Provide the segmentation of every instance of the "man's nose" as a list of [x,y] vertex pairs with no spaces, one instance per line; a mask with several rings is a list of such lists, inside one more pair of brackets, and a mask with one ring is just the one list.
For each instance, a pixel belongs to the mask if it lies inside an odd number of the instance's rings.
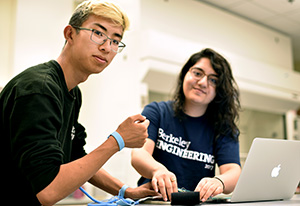
[[108,39],[106,39],[103,44],[99,46],[99,48],[101,51],[110,52],[111,51],[111,47],[110,42]]

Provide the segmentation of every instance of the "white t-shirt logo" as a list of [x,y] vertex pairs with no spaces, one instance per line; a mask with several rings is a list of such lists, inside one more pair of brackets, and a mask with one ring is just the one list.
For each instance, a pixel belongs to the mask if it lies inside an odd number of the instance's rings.
[[75,127],[73,125],[71,132],[71,139],[72,141],[75,137]]

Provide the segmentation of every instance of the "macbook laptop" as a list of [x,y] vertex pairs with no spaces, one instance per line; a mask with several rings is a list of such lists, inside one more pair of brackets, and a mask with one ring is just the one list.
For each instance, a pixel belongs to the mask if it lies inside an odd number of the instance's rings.
[[[249,152],[238,181],[229,201],[232,202],[243,202],[260,201],[277,200],[290,199],[294,194],[300,179],[300,141],[285,140],[262,138],[255,138],[253,141]],[[218,195],[214,199],[218,201]]]

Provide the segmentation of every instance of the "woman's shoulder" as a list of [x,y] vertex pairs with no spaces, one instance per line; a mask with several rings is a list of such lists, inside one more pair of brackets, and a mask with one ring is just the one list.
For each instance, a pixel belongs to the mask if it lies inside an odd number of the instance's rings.
[[153,101],[155,102],[152,102],[145,106],[144,111],[156,111],[160,113],[169,112],[173,112],[173,101],[163,101],[159,102]]

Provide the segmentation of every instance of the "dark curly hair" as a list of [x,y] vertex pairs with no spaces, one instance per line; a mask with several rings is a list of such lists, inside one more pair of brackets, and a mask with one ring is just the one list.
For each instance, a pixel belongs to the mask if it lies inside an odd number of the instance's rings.
[[215,141],[220,135],[229,135],[238,142],[239,130],[236,123],[239,117],[240,104],[239,97],[239,93],[236,82],[233,77],[230,65],[225,58],[218,53],[211,49],[207,48],[199,52],[192,55],[183,67],[178,77],[176,90],[173,98],[174,102],[173,106],[174,108],[175,116],[181,119],[184,117],[184,110],[185,96],[183,90],[183,82],[186,74],[192,66],[194,66],[200,59],[205,57],[209,59],[214,70],[218,76],[218,83],[216,89],[216,96],[213,100],[208,106],[206,113],[214,125],[214,129],[215,133],[214,137]]

